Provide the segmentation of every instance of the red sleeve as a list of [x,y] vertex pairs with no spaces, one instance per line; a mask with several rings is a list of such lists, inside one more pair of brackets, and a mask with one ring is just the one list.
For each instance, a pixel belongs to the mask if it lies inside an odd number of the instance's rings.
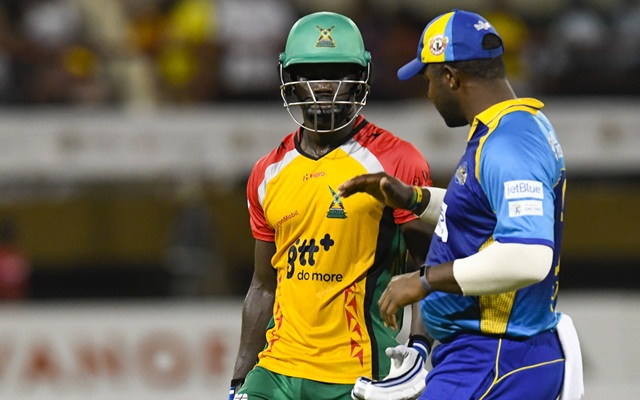
[[[372,129],[369,134],[364,134],[362,138],[363,142],[369,142],[364,144],[369,150],[373,152],[380,161],[385,171],[389,174],[397,178],[410,185],[421,186],[433,186],[429,164],[420,151],[412,144],[396,136],[385,130],[372,125]],[[417,216],[408,210],[396,209],[394,212],[394,217],[397,224],[403,224],[417,218]]]
[[[393,166],[388,166],[383,162],[384,168],[388,171],[388,167],[395,168],[394,172],[388,172],[408,184],[418,186],[433,186],[429,165],[425,158],[415,146],[405,141],[400,141],[402,142],[394,147],[399,149],[399,155]],[[413,212],[397,208],[394,212],[394,217],[397,224],[402,224],[418,218]]]
[[256,163],[250,175],[247,185],[247,203],[250,220],[250,225],[253,237],[257,239],[269,242],[275,242],[275,233],[273,229],[266,220],[262,206],[261,206],[258,193],[260,186],[264,184],[265,172],[268,157],[264,157]]
[[294,137],[297,131],[286,136],[279,146],[256,162],[249,177],[247,185],[247,203],[250,220],[250,227],[254,238],[264,241],[271,242],[275,242],[275,232],[266,219],[260,200],[260,189],[264,197],[266,188],[265,175],[266,171],[269,166],[281,160],[287,152],[295,147]]

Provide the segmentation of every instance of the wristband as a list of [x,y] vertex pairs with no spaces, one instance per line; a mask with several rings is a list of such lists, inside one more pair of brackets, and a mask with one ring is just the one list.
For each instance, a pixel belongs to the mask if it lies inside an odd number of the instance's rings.
[[413,348],[417,350],[420,354],[424,360],[428,360],[427,359],[431,351],[431,345],[429,340],[423,335],[416,334],[414,335],[410,335],[409,339],[408,346]]
[[237,391],[244,382],[244,378],[239,378],[237,379],[232,379],[231,381],[229,393],[229,400],[233,400]]
[[428,281],[428,270],[430,267],[425,264],[421,266],[420,271],[420,281],[422,285],[422,286],[427,292],[427,294],[430,294],[433,290],[430,285]]
[[412,212],[417,210],[420,206],[422,202],[423,196],[422,188],[418,186],[414,186],[412,187],[413,191],[412,197],[407,208]]

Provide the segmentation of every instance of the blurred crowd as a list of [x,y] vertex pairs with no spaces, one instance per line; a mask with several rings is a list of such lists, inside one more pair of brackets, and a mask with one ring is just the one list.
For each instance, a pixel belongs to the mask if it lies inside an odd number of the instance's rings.
[[[277,61],[292,23],[301,15],[323,9],[342,12],[354,19],[363,32],[366,45],[373,55],[374,81],[372,97],[390,100],[424,96],[422,88],[397,84],[394,71],[415,54],[418,36],[427,20],[451,7],[454,2],[433,2],[404,0],[394,2],[370,0],[337,1],[266,0],[0,0],[0,105],[111,105],[148,108],[164,105],[209,103],[220,101],[279,101]],[[467,0],[459,5],[482,13],[504,35],[507,65],[512,81],[522,95],[640,95],[640,0],[575,0],[531,2],[502,0],[475,2]]]
[[[640,0],[439,0],[5,0],[0,0],[0,107],[47,106],[110,106],[152,110],[161,106],[193,105],[240,101],[280,102],[277,62],[292,24],[302,15],[321,10],[339,11],[356,21],[373,56],[373,89],[370,97],[387,101],[425,98],[425,85],[398,83],[395,71],[415,55],[418,38],[426,22],[457,5],[483,14],[503,36],[506,51],[504,56],[510,79],[519,96],[601,96],[640,95]],[[217,243],[223,235],[214,228],[239,224],[233,207],[244,209],[244,189],[216,195],[213,209],[207,209],[199,183],[187,182],[180,189],[180,204],[169,230],[162,268],[136,268],[111,264],[121,262],[117,258],[96,266],[93,259],[61,268],[53,262],[32,259],[19,247],[18,229],[28,218],[0,219],[0,300],[75,296],[171,294],[177,296],[213,294],[244,294],[251,276],[252,264]],[[249,228],[223,234],[229,243],[242,243]],[[108,231],[96,236],[110,238],[110,228],[99,212],[98,230]],[[112,249],[108,243],[91,247],[99,252]],[[148,212],[166,212],[164,203]],[[85,220],[94,223],[92,212]]]

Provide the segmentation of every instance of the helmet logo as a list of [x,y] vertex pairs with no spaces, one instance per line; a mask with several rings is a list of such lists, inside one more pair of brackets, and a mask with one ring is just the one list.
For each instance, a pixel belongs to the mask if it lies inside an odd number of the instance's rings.
[[333,39],[331,36],[331,31],[335,28],[335,24],[330,28],[322,28],[321,26],[317,25],[316,26],[320,31],[320,36],[317,41],[315,45],[315,47],[336,47]]

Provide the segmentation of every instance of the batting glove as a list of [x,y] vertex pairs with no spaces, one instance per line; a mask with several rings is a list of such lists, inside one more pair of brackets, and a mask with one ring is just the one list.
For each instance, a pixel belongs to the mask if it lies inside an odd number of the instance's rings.
[[241,379],[233,379],[232,378],[230,387],[228,400],[234,400],[236,393],[240,388],[244,382],[244,379],[240,378]]
[[353,400],[406,400],[415,399],[424,391],[427,372],[424,368],[424,363],[428,356],[430,347],[426,338],[415,334],[410,339],[408,346],[402,345],[386,349],[385,353],[391,358],[391,366],[389,374],[382,380],[374,380],[364,377],[358,378],[351,394]]

